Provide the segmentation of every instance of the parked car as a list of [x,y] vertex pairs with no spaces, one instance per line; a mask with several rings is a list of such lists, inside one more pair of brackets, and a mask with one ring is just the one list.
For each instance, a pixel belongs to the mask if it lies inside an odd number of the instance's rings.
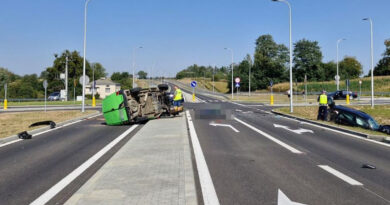
[[334,121],[335,123],[343,125],[359,127],[376,131],[383,132],[387,134],[390,134],[390,125],[381,125],[375,121],[376,120],[369,115],[361,111],[357,110],[347,107],[338,105],[338,106],[332,104],[330,111],[330,121]]
[[48,98],[49,101],[56,101],[60,100],[61,96],[60,92],[54,92],[50,94]]
[[338,91],[327,93],[328,97],[332,97],[335,100],[339,100],[346,99],[347,92],[348,94],[349,92],[350,99],[353,99],[358,97],[357,92],[348,91],[344,90],[338,90]]

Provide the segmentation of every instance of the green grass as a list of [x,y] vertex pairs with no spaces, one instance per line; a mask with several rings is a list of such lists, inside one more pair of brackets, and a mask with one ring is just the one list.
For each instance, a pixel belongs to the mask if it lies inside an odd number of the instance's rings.
[[[347,106],[365,112],[373,117],[378,123],[383,125],[390,124],[390,105],[378,105],[373,109],[369,106]],[[290,113],[290,108],[288,107],[279,108],[275,109],[275,111],[307,119],[317,121],[318,106],[306,106],[302,107],[294,107],[294,113]],[[359,132],[372,135],[386,135],[383,133],[369,130],[357,127],[345,126],[337,124],[333,122],[329,122],[319,121],[319,122],[342,128]]]
[[[318,92],[322,90],[335,91],[337,88],[335,81],[326,81],[324,82],[308,82],[307,85],[308,92]],[[390,92],[390,76],[380,76],[380,77],[374,77],[375,92]],[[371,77],[367,77],[362,79],[362,84],[361,86],[362,92],[371,92]],[[286,92],[289,88],[289,82],[284,82],[286,83],[281,83],[274,85],[274,91],[279,92]],[[359,92],[359,79],[350,79],[350,85],[349,90]],[[301,93],[305,88],[304,83],[298,83],[298,87],[294,82],[294,89],[298,89]],[[340,89],[346,90],[346,84],[344,79],[340,83]]]
[[[8,102],[8,106],[40,106],[44,105],[44,101],[30,101],[26,102]],[[72,99],[72,101],[47,101],[47,105],[81,105],[82,102],[80,101],[76,101],[75,103]],[[92,100],[87,100],[85,101],[86,105],[92,105]],[[97,105],[101,104],[102,100],[99,99],[95,101]],[[0,103],[1,107],[3,107],[3,103]]]

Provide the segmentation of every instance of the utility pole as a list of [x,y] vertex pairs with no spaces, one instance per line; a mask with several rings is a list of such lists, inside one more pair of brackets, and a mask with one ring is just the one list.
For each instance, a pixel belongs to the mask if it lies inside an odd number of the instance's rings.
[[343,38],[344,39],[339,39],[336,44],[336,56],[337,54],[336,59],[337,71],[336,78],[337,90],[339,90],[339,83],[340,79],[339,72],[339,43],[344,40],[347,40]]

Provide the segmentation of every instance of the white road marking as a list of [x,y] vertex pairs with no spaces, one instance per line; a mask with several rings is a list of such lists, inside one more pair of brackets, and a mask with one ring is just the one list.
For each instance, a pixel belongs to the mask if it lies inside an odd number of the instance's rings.
[[30,205],[42,205],[47,203],[48,202],[56,195],[68,185],[75,179],[79,176],[86,170],[94,163],[110,150],[124,138],[135,129],[139,125],[133,125],[127,130],[102,149],[73,171],[60,181],[52,187],[39,197],[33,201]]
[[238,130],[231,125],[229,124],[220,124],[212,122],[208,125],[215,126],[230,127],[233,131],[238,132],[240,131]]
[[298,154],[302,154],[304,153],[300,151],[285,143],[279,140],[264,132],[245,122],[237,118],[234,118],[235,120],[248,127],[256,132],[257,132],[267,138],[276,143],[285,148],[293,153]]
[[[72,122],[56,127],[52,129],[46,130],[32,135],[32,137],[35,137],[39,135],[53,131],[70,125],[80,122],[84,120],[86,120],[84,119],[80,120],[79,120]],[[0,148],[17,142],[22,141],[24,140],[22,139],[17,139],[6,143],[0,144]],[[98,114],[87,118],[86,119],[89,119],[102,115],[103,114]]]
[[363,184],[342,173],[338,171],[327,165],[317,165],[321,168],[335,176],[350,184],[351,185],[355,185],[362,186]]
[[199,142],[190,113],[189,111],[186,111],[186,115],[189,128],[190,135],[195,157],[201,188],[203,197],[204,204],[207,205],[219,205],[219,201],[214,187],[210,173]]
[[357,139],[358,139],[371,142],[374,143],[385,146],[390,147],[390,144],[385,143],[377,141],[371,139],[363,138],[363,137],[348,133],[342,131],[336,130],[326,127],[322,126],[307,122],[303,122],[299,120],[290,118],[280,115],[279,116],[284,118],[290,120],[294,121],[299,122],[302,124],[305,124],[313,126],[318,128],[327,130],[341,134],[356,138]]
[[279,128],[280,128],[293,132],[297,134],[301,134],[306,132],[315,133],[311,130],[300,128],[296,130],[291,129],[287,126],[280,125],[278,124],[274,124],[274,127]]
[[278,191],[278,198],[277,202],[278,201],[277,205],[304,205],[304,204],[291,201],[279,188]]

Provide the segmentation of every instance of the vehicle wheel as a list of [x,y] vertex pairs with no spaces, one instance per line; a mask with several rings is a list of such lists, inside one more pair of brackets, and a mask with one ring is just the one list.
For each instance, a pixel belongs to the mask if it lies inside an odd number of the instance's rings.
[[165,91],[169,89],[169,86],[166,84],[159,84],[158,87],[160,91]]
[[134,87],[136,88],[132,88],[130,91],[131,94],[134,95],[138,93],[143,89],[139,87]]

